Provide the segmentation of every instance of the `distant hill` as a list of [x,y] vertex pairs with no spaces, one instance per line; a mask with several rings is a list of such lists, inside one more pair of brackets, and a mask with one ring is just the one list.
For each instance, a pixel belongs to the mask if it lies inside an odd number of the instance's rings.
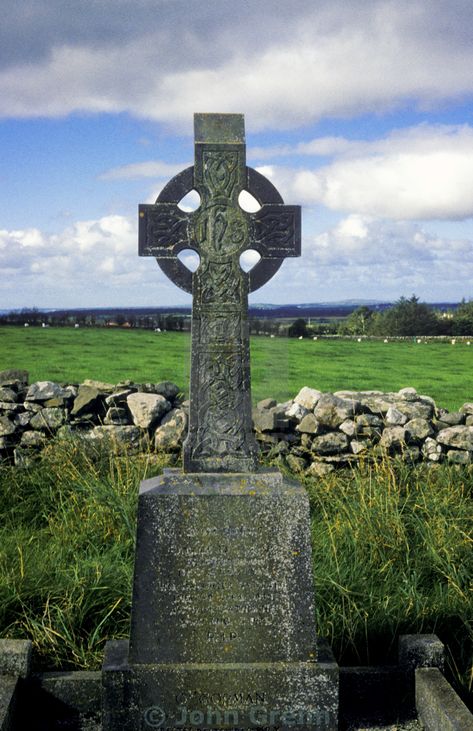
[[[249,304],[249,316],[255,318],[321,318],[345,317],[362,305],[377,311],[384,311],[395,303],[380,300],[366,299],[349,299],[340,301],[326,302],[279,304],[265,303]],[[191,314],[191,306],[133,307],[117,307],[80,308],[20,308],[8,310],[0,308],[0,316],[12,313],[19,314],[24,313],[25,319],[31,312],[42,313],[52,313],[55,317],[82,316],[94,316],[97,321],[110,320],[115,320],[120,317],[126,320],[156,315],[162,315],[173,314],[185,317]],[[434,309],[441,310],[455,310],[460,303],[444,302],[435,302],[428,305]]]

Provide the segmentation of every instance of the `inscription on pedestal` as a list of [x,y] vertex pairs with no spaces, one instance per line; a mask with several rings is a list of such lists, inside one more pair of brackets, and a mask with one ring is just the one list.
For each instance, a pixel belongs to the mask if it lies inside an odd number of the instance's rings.
[[208,475],[183,477],[170,471],[162,478],[147,481],[141,493],[137,557],[143,556],[140,573],[135,576],[131,642],[133,662],[254,662],[315,660],[315,631],[310,586],[310,549],[307,532],[303,527],[307,519],[307,499],[303,488],[294,483],[284,483],[278,473],[250,476],[228,475],[218,483]]

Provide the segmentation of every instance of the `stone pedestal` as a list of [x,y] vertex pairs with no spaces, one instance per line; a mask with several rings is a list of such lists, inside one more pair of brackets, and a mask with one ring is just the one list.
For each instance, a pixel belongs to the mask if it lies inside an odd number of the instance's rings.
[[243,474],[184,474],[176,470],[166,470],[163,476],[142,482],[140,492],[130,642],[108,642],[103,672],[103,731],[150,729],[281,728],[329,730],[337,728],[338,702],[338,668],[332,657],[317,657],[314,617],[308,501],[304,488],[274,472]]

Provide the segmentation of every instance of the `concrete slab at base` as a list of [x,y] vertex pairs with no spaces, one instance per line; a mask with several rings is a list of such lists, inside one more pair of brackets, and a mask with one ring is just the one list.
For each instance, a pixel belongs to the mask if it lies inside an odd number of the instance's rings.
[[108,656],[109,664],[103,667],[104,718],[103,731],[114,729],[135,731],[153,728],[167,729],[186,728],[196,729],[251,728],[333,731],[338,728],[338,667],[335,661],[311,663],[307,662],[182,664],[127,665],[127,643],[114,642]]
[[12,675],[0,674],[0,731],[11,731],[13,728],[13,721],[17,688],[18,684],[18,678]]
[[455,692],[438,668],[420,668],[415,671],[416,705],[419,718],[423,724],[426,731],[473,731],[473,716]]
[[0,639],[0,673],[26,678],[30,672],[32,649],[32,643],[30,640],[8,639]]

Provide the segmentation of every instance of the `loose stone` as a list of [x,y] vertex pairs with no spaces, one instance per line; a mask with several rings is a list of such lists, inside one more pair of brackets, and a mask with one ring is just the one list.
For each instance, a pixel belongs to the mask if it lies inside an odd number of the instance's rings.
[[434,432],[431,426],[427,420],[420,418],[416,418],[407,422],[405,426],[407,440],[411,442],[421,442],[427,438],[432,436]]
[[319,400],[322,394],[320,391],[307,387],[303,387],[299,392],[293,401],[296,403],[310,411],[313,411]]
[[158,394],[134,393],[127,396],[127,404],[132,416],[133,423],[137,426],[147,429],[158,423],[164,415],[166,413],[171,410],[171,405],[167,399],[163,396]]
[[444,429],[437,434],[437,441],[441,444],[458,449],[468,450],[469,451],[473,450],[473,426],[459,425]]
[[337,432],[335,433],[328,433],[314,438],[312,444],[312,453],[323,455],[328,455],[337,454],[347,449],[349,444],[347,436],[342,433]]

